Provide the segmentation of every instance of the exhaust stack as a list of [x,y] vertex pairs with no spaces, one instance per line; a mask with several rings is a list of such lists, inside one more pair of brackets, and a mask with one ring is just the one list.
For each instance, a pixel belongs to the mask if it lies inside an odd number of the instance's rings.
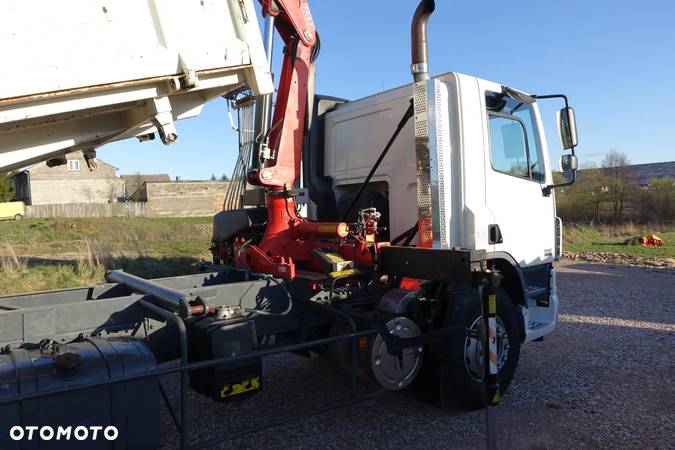
[[412,57],[411,70],[415,82],[424,81],[429,79],[428,68],[427,31],[427,25],[429,18],[435,9],[435,0],[422,0],[419,4],[414,14],[411,26],[411,55]]
[[427,26],[429,18],[435,9],[435,0],[421,0],[415,12],[411,26],[411,71],[414,77],[413,92],[414,126],[417,187],[418,237],[417,247],[447,248],[448,244],[447,220],[445,206],[446,187],[444,182],[446,178],[447,166],[444,161],[449,150],[446,143],[447,118],[440,106],[447,98],[447,88],[438,80],[430,79],[428,69]]

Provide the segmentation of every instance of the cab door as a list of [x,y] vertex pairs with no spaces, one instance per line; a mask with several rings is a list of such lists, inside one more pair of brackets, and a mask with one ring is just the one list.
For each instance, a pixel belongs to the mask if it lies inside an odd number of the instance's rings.
[[553,196],[544,194],[543,187],[550,183],[550,173],[547,169],[548,163],[544,134],[536,104],[519,101],[504,93],[501,85],[481,80],[478,85],[483,103],[486,162],[485,172],[486,192],[486,205],[494,217],[494,223],[489,226],[490,250],[496,252],[506,252],[516,260],[521,267],[552,262],[554,258],[555,226],[555,213]]

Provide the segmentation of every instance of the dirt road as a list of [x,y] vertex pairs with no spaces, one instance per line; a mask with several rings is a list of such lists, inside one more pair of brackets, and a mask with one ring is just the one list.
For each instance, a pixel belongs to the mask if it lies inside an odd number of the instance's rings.
[[[675,270],[666,270],[569,263],[559,268],[560,322],[556,331],[542,342],[525,345],[522,350],[518,372],[498,411],[498,447],[506,449],[610,448],[675,449]],[[372,400],[231,441],[224,448],[484,448],[484,412],[468,412],[457,409],[444,410],[416,401],[409,392],[384,394]],[[310,360],[293,356],[282,356],[265,363],[265,391],[247,401],[232,405],[220,405],[200,396],[191,396],[193,439],[202,440],[266,419],[282,416],[300,408],[312,408],[337,397],[346,398],[347,392],[335,378],[329,365],[319,358]],[[164,441],[168,447],[178,439],[166,415],[163,426]]]

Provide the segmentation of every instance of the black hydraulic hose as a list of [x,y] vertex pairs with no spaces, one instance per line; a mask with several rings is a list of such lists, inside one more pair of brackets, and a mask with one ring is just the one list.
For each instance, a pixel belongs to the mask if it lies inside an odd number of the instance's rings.
[[267,316],[284,316],[290,313],[293,307],[293,301],[292,296],[285,284],[278,281],[270,276],[267,281],[272,281],[283,289],[288,299],[288,304],[285,310],[281,312],[272,312],[251,308],[244,308],[245,311],[260,315]]
[[384,158],[395,141],[400,132],[414,113],[413,101],[411,98],[409,106],[405,113],[398,124],[396,129],[373,166],[371,170],[361,185],[357,194],[353,199],[345,212],[341,217],[340,222],[344,222],[356,204],[362,193]]
[[417,235],[419,228],[419,223],[416,223],[412,230],[408,235],[404,242],[403,242],[402,246],[409,246],[413,238]]
[[398,236],[392,240],[390,241],[390,245],[396,245],[401,241],[405,239],[408,244],[412,237],[410,237],[411,233],[413,237],[417,233],[418,229],[418,223],[415,223],[415,225],[408,229]]
[[318,32],[315,32],[315,37],[316,42],[312,49],[312,52],[310,60],[311,63],[314,63],[318,57],[320,53],[321,47],[321,41]]

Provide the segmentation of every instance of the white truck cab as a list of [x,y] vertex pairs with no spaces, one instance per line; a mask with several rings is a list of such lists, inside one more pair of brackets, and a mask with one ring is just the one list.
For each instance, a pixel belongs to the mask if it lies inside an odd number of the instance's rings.
[[[523,95],[529,103],[505,94],[501,84],[453,72],[434,77],[429,105],[430,153],[438,155],[436,162],[436,188],[439,192],[439,224],[443,238],[437,245],[485,251],[504,276],[503,286],[518,305],[523,316],[523,341],[529,341],[540,338],[554,329],[558,313],[554,261],[559,257],[560,237],[554,195],[550,187],[553,183],[548,148],[537,102],[531,97]],[[413,87],[408,85],[337,106],[325,116],[324,175],[330,177],[338,206],[360,186],[409,104]],[[398,236],[416,223],[418,203],[414,124],[411,120],[402,131],[370,181],[369,188],[386,201],[384,216],[388,218],[389,237]]]

